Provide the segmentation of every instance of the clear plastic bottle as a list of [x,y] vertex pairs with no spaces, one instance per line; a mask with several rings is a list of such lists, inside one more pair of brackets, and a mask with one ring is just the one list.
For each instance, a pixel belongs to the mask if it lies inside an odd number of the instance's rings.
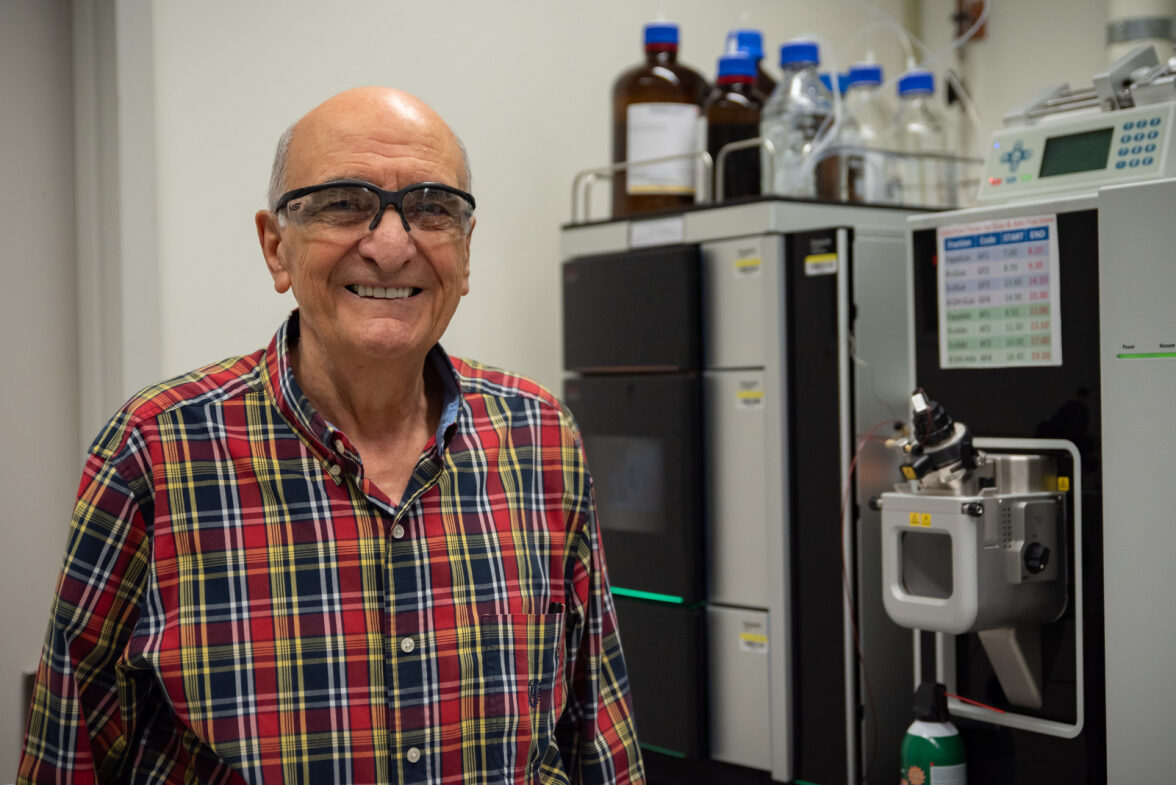
[[831,95],[818,78],[819,52],[817,43],[806,39],[795,39],[782,45],[780,51],[781,79],[762,112],[761,135],[771,140],[775,147],[775,161],[774,182],[765,184],[765,191],[789,196],[814,197],[818,195],[816,170],[811,164],[805,169],[805,160],[818,140],[818,133],[825,129],[831,112]]
[[861,201],[872,203],[890,203],[897,200],[888,183],[888,161],[884,151],[887,145],[886,138],[891,115],[878,89],[884,79],[881,65],[870,62],[859,62],[850,66],[847,75],[847,85],[842,106],[842,143],[860,148],[859,182],[850,184],[849,192],[859,194]]
[[[700,73],[677,61],[679,42],[678,25],[666,22],[653,22],[644,27],[645,62],[622,73],[613,85],[613,162],[636,161],[692,152],[698,149],[699,120],[708,85]],[[613,217],[619,217],[655,209],[686,206],[694,203],[696,162],[684,158],[677,161],[634,167],[613,176]]]
[[[756,62],[749,52],[741,51],[729,51],[718,58],[716,86],[711,90],[703,106],[707,125],[707,149],[716,164],[714,175],[717,183],[719,152],[724,145],[758,136],[764,96],[756,87]],[[760,154],[757,148],[732,152],[725,158],[722,192],[725,199],[742,196],[757,195],[761,193]]]
[[835,83],[841,100],[841,114],[838,123],[830,127],[829,133],[836,133],[836,137],[817,152],[820,158],[816,168],[818,198],[851,202],[864,202],[862,176],[863,158],[860,150],[862,145],[856,119],[845,112],[844,98],[848,82],[846,73],[834,75],[823,71],[818,75],[823,85],[832,92]]
[[[866,202],[864,190],[864,166],[863,143],[860,126],[856,117],[846,112],[846,100],[842,97],[840,119],[836,126],[836,136],[833,149],[827,151],[824,157],[830,157],[838,163],[837,180],[839,191],[836,198],[849,202]],[[847,80],[839,74],[838,79],[841,93],[844,97]]]
[[918,156],[918,154],[945,154],[946,144],[943,122],[935,102],[933,73],[924,69],[913,69],[902,76],[898,82],[899,106],[891,126],[892,147],[902,152],[916,154],[903,157],[899,166],[900,200],[902,204],[924,206],[946,206],[951,204],[946,168],[942,159]]
[[771,95],[777,85],[777,81],[763,66],[763,39],[761,31],[752,29],[739,29],[731,31],[728,35],[728,50],[733,39],[736,50],[748,52],[754,59],[756,64],[756,74],[755,87],[766,97]]

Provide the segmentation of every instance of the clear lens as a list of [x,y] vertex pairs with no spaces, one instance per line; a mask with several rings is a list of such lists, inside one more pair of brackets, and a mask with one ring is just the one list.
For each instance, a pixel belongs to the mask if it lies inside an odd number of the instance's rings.
[[287,206],[287,211],[291,221],[300,224],[327,227],[335,226],[346,227],[363,224],[370,221],[379,208],[380,198],[374,193],[359,186],[339,186],[314,192],[303,197],[290,201]]
[[[366,232],[380,209],[383,200],[388,200],[382,218],[405,222],[411,228],[429,232],[460,234],[467,230],[472,208],[462,196],[442,189],[425,185],[413,186],[398,192],[382,192],[377,187],[360,184],[333,184],[286,202],[284,208],[290,221],[309,230],[326,234],[337,239],[348,239],[355,233]],[[398,198],[401,203],[399,209],[393,200]],[[391,217],[388,212],[402,214]]]
[[430,231],[455,231],[463,228],[468,209],[468,203],[459,195],[439,189],[425,187],[409,192],[403,196],[402,207],[404,217],[412,227]]

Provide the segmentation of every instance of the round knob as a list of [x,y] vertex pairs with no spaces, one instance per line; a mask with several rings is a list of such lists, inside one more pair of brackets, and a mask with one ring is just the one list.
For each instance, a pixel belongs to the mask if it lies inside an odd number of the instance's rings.
[[1047,567],[1050,557],[1050,549],[1038,542],[1032,542],[1025,549],[1023,557],[1023,561],[1026,569],[1029,573],[1034,574],[1040,573]]

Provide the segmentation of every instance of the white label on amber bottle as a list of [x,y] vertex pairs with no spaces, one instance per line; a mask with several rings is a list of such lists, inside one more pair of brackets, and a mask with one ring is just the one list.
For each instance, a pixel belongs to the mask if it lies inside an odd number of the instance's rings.
[[[674,155],[693,153],[698,150],[697,120],[701,111],[696,104],[658,103],[634,103],[627,107],[627,153],[630,163]],[[688,157],[679,160],[629,167],[627,179],[627,189],[629,194],[693,194],[695,190],[695,162]]]

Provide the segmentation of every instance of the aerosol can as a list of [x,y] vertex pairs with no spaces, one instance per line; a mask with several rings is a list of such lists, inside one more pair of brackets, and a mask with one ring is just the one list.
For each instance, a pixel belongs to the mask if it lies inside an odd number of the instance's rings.
[[959,732],[949,719],[945,685],[938,683],[924,681],[916,691],[914,705],[916,719],[907,730],[901,749],[901,785],[966,785],[965,751]]

